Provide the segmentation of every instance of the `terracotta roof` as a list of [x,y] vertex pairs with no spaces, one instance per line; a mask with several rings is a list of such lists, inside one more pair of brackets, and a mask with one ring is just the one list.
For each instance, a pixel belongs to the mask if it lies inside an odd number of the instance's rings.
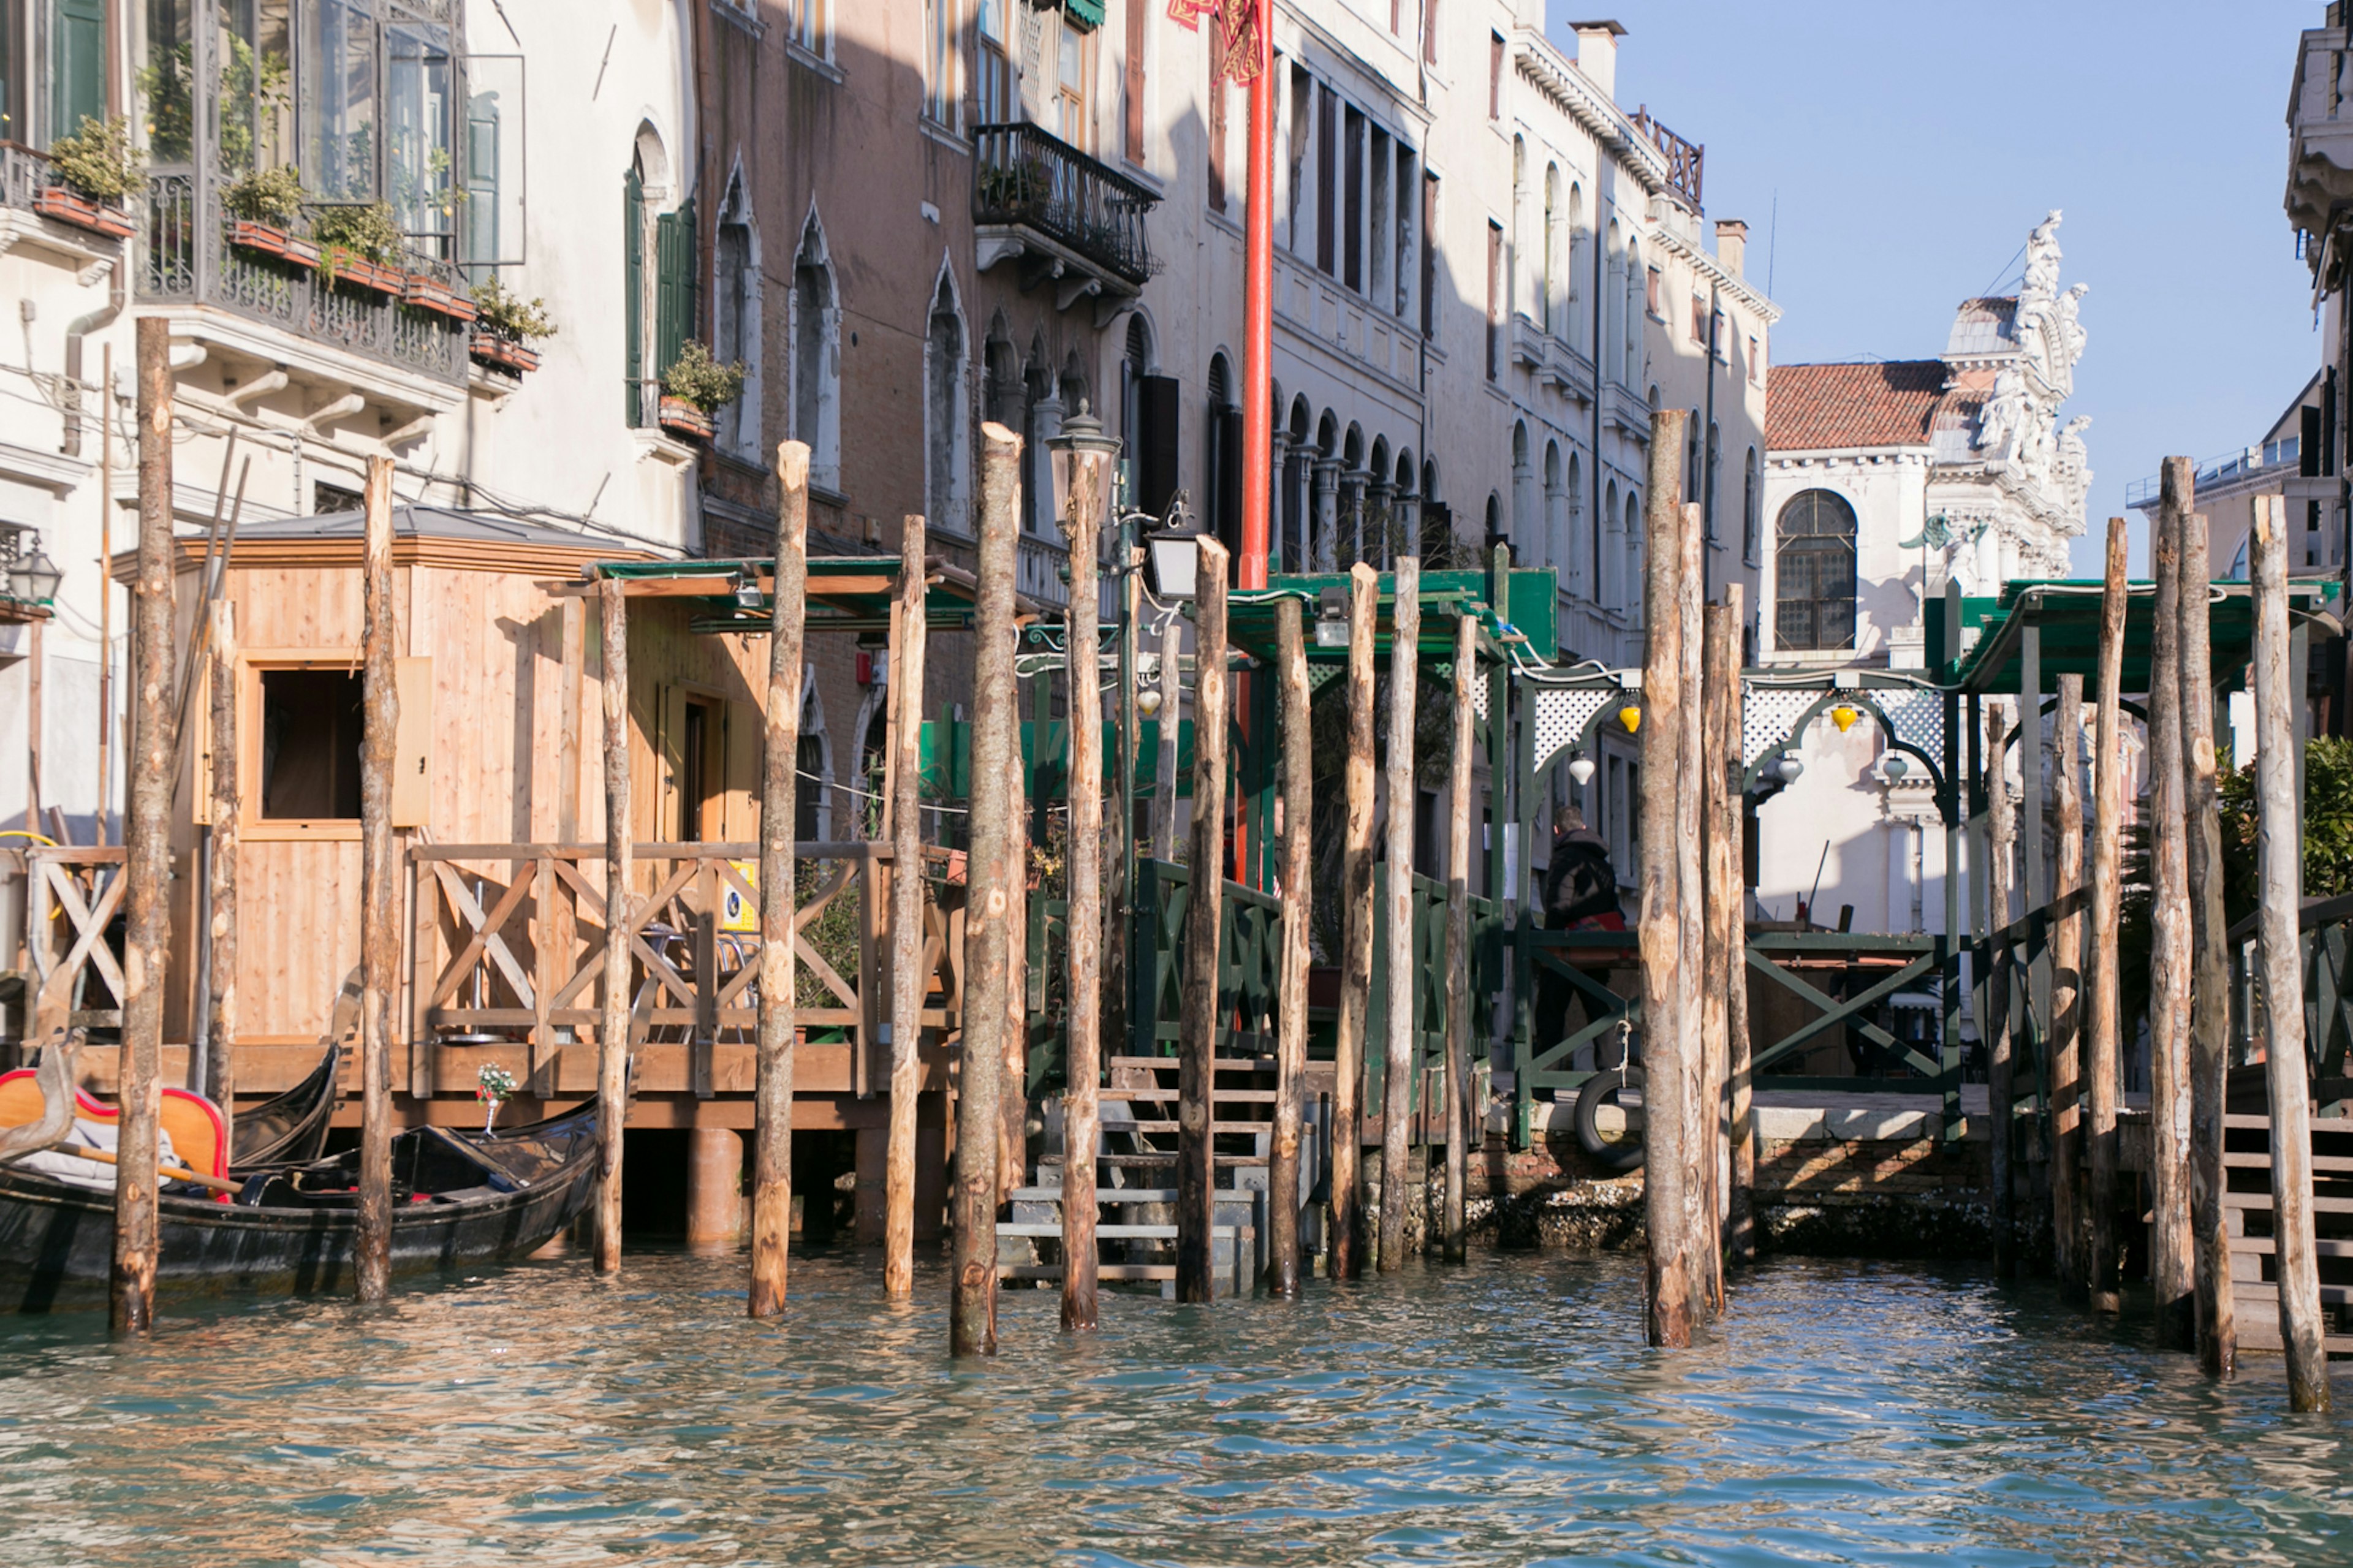
[[1795,364],[1774,366],[1770,379],[1767,443],[1771,451],[1792,451],[1928,445],[1931,418],[1944,394],[1948,372],[1942,360],[1857,363]]

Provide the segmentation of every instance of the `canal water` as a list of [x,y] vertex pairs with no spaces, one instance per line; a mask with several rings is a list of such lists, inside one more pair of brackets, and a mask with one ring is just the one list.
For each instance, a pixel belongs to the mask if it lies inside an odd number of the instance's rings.
[[775,1326],[743,1320],[739,1260],[638,1253],[617,1285],[558,1260],[412,1291],[379,1311],[332,1301],[177,1304],[152,1344],[112,1348],[91,1315],[0,1321],[0,1563],[27,1565],[767,1563],[1540,1564],[2353,1563],[2353,1417],[2291,1416],[2275,1361],[2216,1391],[2187,1362],[2096,1329],[2034,1288],[2007,1294],[1976,1272],[1783,1261],[1751,1276],[1707,1346],[1668,1358],[1638,1344],[1639,1265],[1630,1258],[1515,1255],[1337,1289],[1319,1282],[1300,1305],[1241,1301],[1207,1310],[1108,1295],[1099,1337],[1060,1338],[1051,1292],[1008,1293],[996,1362],[959,1370],[944,1359],[944,1273],[922,1277],[918,1308],[886,1309],[871,1254],[797,1258],[789,1316]]

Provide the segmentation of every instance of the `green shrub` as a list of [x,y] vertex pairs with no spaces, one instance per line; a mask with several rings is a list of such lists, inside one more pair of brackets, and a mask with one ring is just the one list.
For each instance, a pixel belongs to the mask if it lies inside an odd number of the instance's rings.
[[495,273],[472,289],[472,299],[478,311],[478,329],[488,334],[518,342],[555,336],[557,328],[545,312],[543,299],[535,298],[526,300],[505,290]]
[[301,216],[304,193],[297,169],[288,166],[248,174],[232,184],[224,194],[224,201],[233,216],[288,229]]
[[312,234],[322,244],[340,247],[361,259],[382,265],[392,265],[401,261],[406,245],[395,211],[388,204],[379,203],[370,205],[325,206],[314,208],[311,220]]
[[141,177],[142,156],[132,143],[128,121],[119,116],[101,121],[85,115],[77,132],[54,140],[49,150],[51,167],[60,184],[90,201],[120,202],[138,187]]
[[746,368],[740,363],[723,364],[715,360],[705,344],[691,340],[685,343],[679,357],[662,375],[661,384],[664,395],[691,404],[707,416],[738,398],[746,381]]

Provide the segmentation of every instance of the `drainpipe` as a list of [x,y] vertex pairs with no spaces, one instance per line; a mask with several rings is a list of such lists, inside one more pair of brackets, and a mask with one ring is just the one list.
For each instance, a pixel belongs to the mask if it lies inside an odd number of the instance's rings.
[[[90,333],[101,331],[115,322],[126,303],[125,273],[129,263],[128,240],[121,242],[123,253],[110,268],[108,299],[104,306],[78,317],[68,324],[65,343],[65,370],[71,385],[72,410],[64,426],[64,454],[79,457],[82,447],[81,424],[79,411],[81,393],[84,339]],[[105,417],[111,389],[102,389],[100,401],[100,417]]]

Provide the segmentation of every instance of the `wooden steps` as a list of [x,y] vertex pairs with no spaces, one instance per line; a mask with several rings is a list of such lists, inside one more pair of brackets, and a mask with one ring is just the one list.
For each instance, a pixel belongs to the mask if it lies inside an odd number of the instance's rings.
[[[2247,1351],[2277,1352],[2283,1348],[2278,1324],[2276,1276],[2277,1241],[2272,1233],[2274,1205],[2270,1184],[2269,1118],[2262,1115],[2232,1114],[2224,1118],[2225,1137],[2223,1207],[2230,1236],[2230,1271],[2239,1344]],[[2319,1296],[2330,1330],[2353,1331],[2353,1119],[2329,1117],[2311,1121],[2316,1257],[2319,1265]],[[2353,1331],[2325,1332],[2325,1349],[2333,1355],[2353,1355]]]

